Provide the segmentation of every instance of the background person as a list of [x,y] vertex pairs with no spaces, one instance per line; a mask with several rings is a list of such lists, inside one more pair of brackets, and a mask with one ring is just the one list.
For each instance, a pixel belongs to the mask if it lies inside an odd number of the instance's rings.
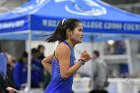
[[11,87],[9,87],[13,85],[8,83],[11,81],[9,80],[8,79],[6,76],[7,62],[8,61],[7,58],[6,54],[0,51],[0,93],[15,93],[16,91],[17,90]]
[[97,50],[93,51],[92,55],[93,54],[92,58],[93,60],[93,90],[89,93],[108,93],[105,89],[108,85],[109,84],[108,81],[108,68],[106,63],[102,61],[101,61],[99,57],[100,57],[99,51],[95,51]]

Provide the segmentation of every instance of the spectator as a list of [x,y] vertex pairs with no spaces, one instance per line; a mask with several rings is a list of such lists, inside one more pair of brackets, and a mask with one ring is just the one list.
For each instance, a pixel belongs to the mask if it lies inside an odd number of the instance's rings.
[[27,81],[27,60],[28,54],[25,52],[24,51],[21,57],[17,63],[16,64],[14,70],[14,79],[17,89],[21,89],[23,87],[21,87],[23,83],[24,85]]
[[107,64],[106,63],[99,60],[99,57],[100,55],[98,51],[93,51],[93,62],[94,60],[93,65],[93,91],[89,92],[92,93],[108,93],[105,89],[108,85],[108,80],[107,82],[108,76],[108,71]]
[[37,51],[38,49],[39,53],[39,58],[38,56],[39,60],[41,60],[45,58],[44,54],[45,48],[43,45],[38,45]]
[[43,83],[42,85],[43,79],[43,72],[42,74],[43,70],[43,67],[39,59],[38,60],[39,55],[39,51],[35,48],[34,47],[31,51],[32,55],[32,68],[31,73],[32,71],[31,78],[31,86],[32,88],[36,88],[43,87]]
[[[44,89],[47,87],[51,80],[51,76],[49,72],[46,70],[45,70],[43,74],[44,80]],[[40,51],[39,60],[43,60],[45,58],[44,54],[45,48],[43,45],[39,45],[38,48],[39,53]]]
[[6,67],[7,63],[7,57],[5,53],[1,52],[0,53],[0,93],[8,93],[6,92],[11,93],[15,93],[16,91],[17,90],[9,86],[13,86],[11,85],[13,84],[9,83],[11,81],[7,79],[9,78],[6,77],[6,71],[7,65]]
[[13,56],[8,53],[6,53],[8,61],[7,64],[7,76],[8,78],[11,82],[14,88],[15,87],[16,87],[14,80],[13,76],[14,78],[14,69],[16,60],[13,58]]

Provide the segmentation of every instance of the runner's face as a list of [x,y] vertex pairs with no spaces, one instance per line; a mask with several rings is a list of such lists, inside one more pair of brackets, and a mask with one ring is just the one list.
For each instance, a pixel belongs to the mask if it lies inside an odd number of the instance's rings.
[[76,43],[82,43],[83,35],[83,27],[81,23],[79,23],[81,22],[77,23],[77,26],[74,30],[71,36],[71,40],[75,42]]

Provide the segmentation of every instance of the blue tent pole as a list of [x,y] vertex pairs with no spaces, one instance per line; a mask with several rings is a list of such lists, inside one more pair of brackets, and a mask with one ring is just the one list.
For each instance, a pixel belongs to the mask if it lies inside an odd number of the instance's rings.
[[[32,38],[31,25],[31,15],[28,15],[28,23],[29,25],[28,30],[29,28],[28,37],[28,46],[27,46],[29,50],[28,51],[28,66],[27,79],[27,86],[25,90],[25,91],[30,91],[31,89],[31,42]],[[28,93],[29,93],[30,92],[28,92]]]

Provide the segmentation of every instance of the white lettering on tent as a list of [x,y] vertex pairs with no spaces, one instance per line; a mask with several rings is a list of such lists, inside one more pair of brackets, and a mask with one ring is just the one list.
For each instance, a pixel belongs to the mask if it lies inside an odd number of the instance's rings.
[[[125,24],[121,23],[111,22],[106,22],[92,21],[82,21],[83,26],[84,28],[95,29],[108,29],[116,31],[114,30],[118,31],[116,30],[123,30],[121,29],[126,30],[130,30],[135,31],[136,30],[140,30],[140,24],[136,24],[124,23]],[[44,19],[42,22],[43,26],[44,26],[47,27],[45,26],[50,27],[57,27],[59,20],[48,20]],[[9,27],[9,24],[5,25],[7,26],[4,26],[4,27],[8,26],[6,27]],[[0,27],[1,29],[1,24]]]
[[126,30],[140,30],[140,24],[123,24],[123,29]]
[[104,24],[104,28],[107,29],[113,29],[118,30],[122,29],[122,24],[120,23],[115,23],[109,22],[105,22]]
[[85,28],[89,28],[102,29],[102,22],[95,22],[97,21],[93,22],[87,21],[82,21],[83,25]]
[[0,23],[0,29],[4,29],[13,28],[20,27],[24,26],[25,22],[24,20],[20,20],[18,21],[12,22],[8,22]]
[[54,27],[56,27],[58,25],[58,21],[56,20],[43,20],[42,22],[43,26]]

